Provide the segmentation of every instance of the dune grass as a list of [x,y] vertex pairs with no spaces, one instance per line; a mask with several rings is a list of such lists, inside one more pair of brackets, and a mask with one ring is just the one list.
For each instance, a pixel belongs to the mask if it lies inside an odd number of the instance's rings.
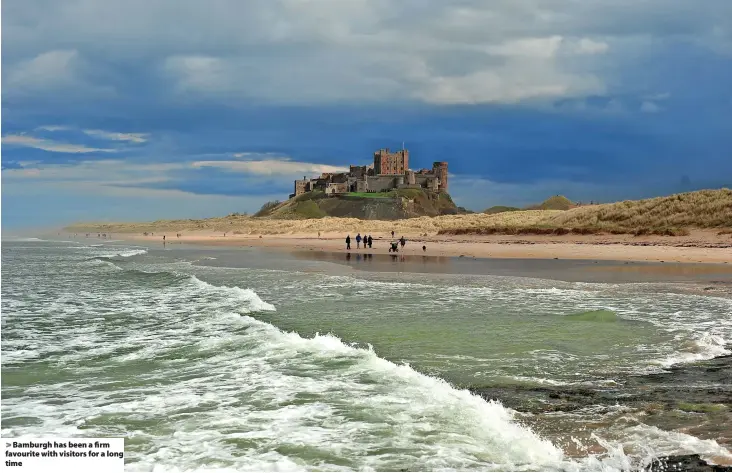
[[195,220],[165,220],[141,223],[82,223],[69,226],[65,230],[78,233],[89,232],[124,233],[165,232],[193,232],[197,231],[234,232],[247,235],[270,234],[298,234],[302,233],[364,231],[375,233],[386,233],[392,230],[409,234],[435,234],[443,230],[468,228],[501,227],[511,228],[532,226],[558,211],[523,211],[491,215],[479,213],[460,215],[448,215],[436,217],[420,217],[394,221],[328,217],[303,219],[299,218],[293,220],[260,218],[241,215]]
[[613,229],[629,229],[648,228],[652,229],[693,227],[698,228],[732,228],[732,189],[719,189],[717,190],[705,190],[649,199],[622,202],[575,208],[547,219],[544,223],[548,225],[571,227],[593,227]]
[[502,234],[513,235],[567,235],[616,234],[677,236],[688,235],[691,228],[715,228],[721,236],[732,232],[732,189],[718,189],[693,192],[657,198],[573,208],[569,210],[518,210],[492,214],[480,213],[413,218],[394,221],[347,218],[322,217],[308,198],[298,203],[296,214],[291,220],[262,218],[234,214],[224,217],[195,220],[173,220],[142,223],[98,223],[78,224],[67,227],[66,231],[119,233],[219,231],[248,235],[364,231],[374,233],[386,233],[392,230],[407,234],[484,235]]
[[498,226],[492,227],[447,229],[441,230],[437,234],[450,235],[551,235],[558,236],[571,234],[572,235],[596,235],[608,233],[611,234],[631,234],[637,236],[649,235],[666,236],[684,236],[689,235],[689,231],[684,228],[650,228],[642,227],[634,229],[587,227],[561,227],[545,226],[540,224],[533,226],[505,227]]
[[[732,190],[726,189],[697,191],[656,198],[572,208],[549,215],[532,225],[517,228],[513,227],[471,227],[441,230],[442,234],[474,234],[487,235],[494,234],[555,235],[618,234],[674,236],[689,235],[689,228],[718,228],[720,235],[732,230]],[[547,207],[561,207],[569,201],[561,196],[544,201]]]

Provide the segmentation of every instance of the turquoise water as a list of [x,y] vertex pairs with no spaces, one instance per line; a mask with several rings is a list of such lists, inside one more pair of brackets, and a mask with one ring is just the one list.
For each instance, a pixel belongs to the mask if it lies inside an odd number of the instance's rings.
[[125,436],[128,471],[182,471],[205,467],[224,470],[447,470],[610,470],[636,468],[651,456],[676,453],[730,454],[715,441],[645,424],[642,415],[622,406],[536,417],[475,396],[466,389],[484,386],[613,386],[632,375],[659,372],[670,366],[723,355],[732,336],[732,300],[659,291],[658,286],[574,283],[507,277],[358,272],[332,263],[307,262],[250,250],[162,250],[110,242],[56,242],[26,239],[4,240],[2,252],[2,435]]

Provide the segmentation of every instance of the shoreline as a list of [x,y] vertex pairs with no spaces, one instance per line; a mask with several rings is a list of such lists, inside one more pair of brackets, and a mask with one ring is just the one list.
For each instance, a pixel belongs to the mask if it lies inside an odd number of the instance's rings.
[[[565,258],[528,255],[521,250],[530,246],[493,243],[513,252],[509,258],[501,256],[467,257],[455,251],[423,252],[416,241],[397,254],[389,253],[384,240],[374,240],[374,248],[344,250],[339,241],[333,238],[278,236],[263,238],[247,236],[199,235],[183,236],[163,245],[160,236],[116,235],[108,240],[92,238],[94,242],[124,242],[142,244],[152,252],[160,254],[179,251],[199,253],[195,263],[205,266],[223,266],[233,268],[247,268],[250,263],[246,254],[251,251],[270,253],[281,269],[294,269],[309,272],[325,272],[309,266],[309,262],[335,264],[348,274],[355,272],[405,274],[439,276],[491,276],[524,278],[572,283],[645,284],[661,284],[672,292],[727,298],[732,298],[732,265],[712,257],[700,262],[686,257],[677,262],[667,259],[668,246],[651,247],[653,251],[664,252],[664,260],[651,260],[637,261],[613,251],[604,258],[590,258],[583,255]],[[544,243],[545,246],[553,245],[559,253],[575,246],[592,250],[596,245],[584,243]],[[442,245],[459,245],[460,249],[466,244],[448,241]],[[598,245],[597,248],[614,248],[622,245]],[[471,246],[490,245],[480,242],[469,242]],[[77,235],[76,240],[85,240]],[[683,247],[676,250],[689,250]]]
[[[620,235],[554,236],[510,236],[506,235],[474,236],[422,235],[404,234],[408,244],[396,254],[402,256],[427,256],[495,259],[556,259],[683,263],[711,263],[732,265],[732,238],[707,231],[697,231],[686,237],[636,237]],[[111,238],[129,241],[163,244],[162,236],[166,235],[165,246],[181,244],[233,247],[258,247],[270,249],[292,251],[318,251],[346,254],[345,235],[330,233],[301,233],[270,235],[248,235],[206,231],[184,233],[178,238],[174,232],[161,231],[151,235],[124,233],[113,233]],[[372,233],[374,243],[369,253],[387,255],[391,236],[383,233]],[[356,249],[355,234],[351,234],[351,254],[365,253],[364,248]],[[85,238],[80,233],[75,238]],[[395,239],[402,236],[397,232]]]
[[[669,292],[728,298],[732,298],[732,265],[708,263],[666,263],[568,259],[470,258],[412,255],[400,256],[384,254],[294,250],[286,251],[281,248],[264,247],[259,249],[214,245],[181,244],[167,246],[166,250],[150,248],[154,255],[169,252],[193,252],[196,265],[212,267],[251,268],[250,252],[269,252],[273,258],[267,268],[355,276],[362,272],[377,278],[384,276],[388,278],[443,278],[448,283],[455,277],[469,276],[506,277],[546,281],[553,281],[559,284],[574,283],[631,284],[657,284],[662,292]],[[337,265],[338,270],[314,267],[308,263],[325,263]]]

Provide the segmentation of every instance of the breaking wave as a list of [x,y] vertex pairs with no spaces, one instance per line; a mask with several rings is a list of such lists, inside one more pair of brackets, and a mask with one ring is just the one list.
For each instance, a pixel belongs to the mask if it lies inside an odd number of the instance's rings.
[[148,253],[148,249],[123,249],[110,253],[99,255],[99,257],[108,258],[114,258],[119,257],[126,258],[138,255],[142,255]]

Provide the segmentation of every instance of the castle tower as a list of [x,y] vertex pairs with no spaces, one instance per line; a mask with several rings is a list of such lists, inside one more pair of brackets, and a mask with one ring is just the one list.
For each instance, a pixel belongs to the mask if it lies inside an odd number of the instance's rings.
[[303,180],[295,180],[294,193],[295,197],[301,195],[311,190],[311,181],[306,177],[308,176],[303,176]]
[[439,191],[444,192],[448,192],[448,162],[433,162],[433,173],[439,178],[440,182],[439,187]]
[[404,175],[409,168],[409,151],[404,149],[391,153],[388,148],[381,149],[374,153],[374,175]]

